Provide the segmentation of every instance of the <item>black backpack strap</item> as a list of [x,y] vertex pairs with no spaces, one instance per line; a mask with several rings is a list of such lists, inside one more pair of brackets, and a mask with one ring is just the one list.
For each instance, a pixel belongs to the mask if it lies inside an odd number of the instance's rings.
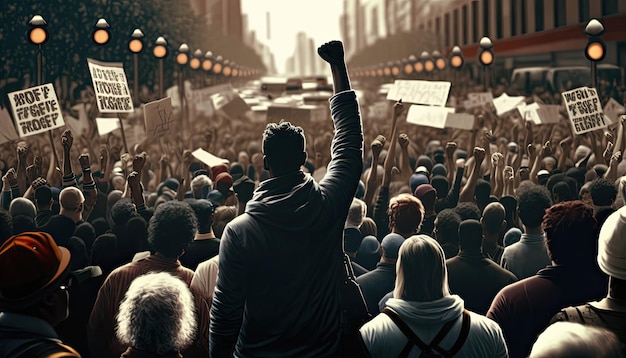
[[416,345],[423,351],[431,351],[430,347],[423,342],[417,336],[408,326],[405,322],[401,320],[399,316],[393,311],[386,307],[381,311],[381,312],[387,315],[398,327],[408,339],[407,343],[399,355],[399,357],[407,357],[412,348]]
[[458,352],[462,347],[466,340],[469,334],[471,319],[470,315],[468,311],[464,309],[463,312],[463,317],[461,330],[457,339],[453,346],[452,346],[448,352],[449,356],[453,356],[458,353]]

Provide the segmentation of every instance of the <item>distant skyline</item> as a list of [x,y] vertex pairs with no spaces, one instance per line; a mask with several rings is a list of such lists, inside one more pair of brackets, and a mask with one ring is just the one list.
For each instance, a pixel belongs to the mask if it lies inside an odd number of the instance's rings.
[[[274,55],[276,66],[279,73],[284,73],[286,60],[294,53],[296,42],[296,35],[300,32],[306,33],[308,37],[314,38],[316,48],[323,43],[332,40],[340,40],[340,30],[339,21],[343,8],[343,0],[241,0],[242,8],[242,13],[248,15],[248,30],[255,30],[257,40],[269,46]],[[267,39],[266,26],[266,12],[270,12],[270,40]]]

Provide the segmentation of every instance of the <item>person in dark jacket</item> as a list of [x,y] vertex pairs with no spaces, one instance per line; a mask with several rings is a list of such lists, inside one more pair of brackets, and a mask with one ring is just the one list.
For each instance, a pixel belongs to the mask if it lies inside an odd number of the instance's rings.
[[351,89],[344,58],[343,44],[337,40],[320,46],[317,53],[331,65],[335,94],[330,100],[331,113],[336,133],[331,146],[332,157],[325,175],[319,183],[299,169],[307,158],[304,132],[287,122],[267,125],[263,137],[264,164],[271,177],[261,183],[248,203],[245,212],[227,225],[221,238],[219,259],[219,272],[211,310],[209,348],[211,357],[257,357],[261,356],[284,357],[312,356],[317,357],[337,356],[340,352],[340,302],[339,287],[342,277],[342,234],[349,207],[356,191],[362,170],[363,136],[358,104],[355,93]]

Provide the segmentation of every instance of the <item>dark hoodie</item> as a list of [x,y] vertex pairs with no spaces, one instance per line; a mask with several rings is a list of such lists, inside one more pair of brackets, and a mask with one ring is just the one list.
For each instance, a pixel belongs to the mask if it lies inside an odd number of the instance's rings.
[[331,97],[331,110],[336,132],[332,147],[332,158],[325,176],[318,185],[311,176],[299,171],[263,181],[247,205],[245,213],[233,220],[226,228],[221,240],[219,271],[211,313],[210,338],[210,353],[212,357],[231,356],[234,348],[238,357],[270,356],[274,357],[333,356],[338,355],[340,331],[340,309],[339,290],[343,228],[349,206],[356,191],[362,167],[363,138],[357,100],[354,91],[346,91]]

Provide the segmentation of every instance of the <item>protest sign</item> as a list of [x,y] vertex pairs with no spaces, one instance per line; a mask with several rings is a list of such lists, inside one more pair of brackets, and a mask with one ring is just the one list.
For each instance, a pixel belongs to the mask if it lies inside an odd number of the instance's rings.
[[496,114],[499,116],[516,108],[524,102],[525,98],[522,96],[511,97],[504,93],[499,97],[493,99],[493,104],[496,110]]
[[625,114],[625,107],[623,106],[613,98],[611,98],[604,107],[603,112],[611,121],[611,123],[615,123],[618,122],[619,118],[620,115]]
[[0,144],[1,144],[20,138],[11,119],[9,112],[4,108],[0,108],[0,128],[3,128],[0,132]]
[[390,104],[386,101],[378,101],[380,102],[376,102],[369,106],[368,111],[368,118],[382,119],[387,118],[389,114],[388,109]]
[[98,110],[102,113],[129,113],[134,112],[133,103],[127,82],[122,63],[107,63],[98,61],[88,58],[87,60],[89,69],[92,79]]
[[194,157],[210,167],[213,167],[222,164],[228,164],[228,160],[226,159],[220,158],[208,152],[201,148],[199,148],[192,152],[192,154]]
[[436,81],[410,80],[396,80],[387,95],[386,99],[396,101],[402,99],[403,102],[408,103],[437,106],[444,107],[447,101],[450,88],[450,82]]
[[146,134],[148,138],[159,138],[169,133],[172,129],[174,121],[173,111],[170,97],[163,98],[163,99],[144,104],[144,115]]
[[250,110],[250,106],[234,91],[234,96],[231,97],[229,101],[224,104],[220,109],[221,112],[225,114],[232,119],[241,118]]
[[493,97],[491,92],[475,92],[473,93],[468,93],[468,100],[464,101],[464,105],[465,109],[482,108],[488,108],[493,101]]
[[473,129],[474,125],[475,118],[473,115],[465,113],[448,113],[446,118],[445,125],[446,128],[453,128],[458,129],[469,130]]
[[537,112],[540,107],[536,102],[528,105],[523,103],[518,105],[517,108],[522,118],[526,121],[532,121],[536,125],[542,124],[541,120]]
[[96,119],[96,123],[99,136],[103,136],[121,127],[118,119],[116,118],[109,118],[97,117]]
[[608,126],[603,113],[601,103],[595,88],[581,87],[568,91],[562,93],[563,102],[566,108],[575,133],[580,134],[607,127]]
[[88,133],[90,129],[88,117],[87,112],[88,111],[86,103],[79,103],[71,107],[69,115],[66,112],[65,121],[67,126],[75,135],[86,134]]
[[65,125],[62,114],[54,88],[52,84],[46,84],[10,93],[8,95],[12,108],[18,131],[20,137],[24,137],[48,131]]
[[542,124],[547,124],[558,123],[560,119],[560,106],[556,105],[540,105],[536,112]]
[[447,107],[428,106],[418,105],[411,105],[407,114],[407,123],[438,128],[445,128],[447,117],[449,113],[454,113],[455,109]]

